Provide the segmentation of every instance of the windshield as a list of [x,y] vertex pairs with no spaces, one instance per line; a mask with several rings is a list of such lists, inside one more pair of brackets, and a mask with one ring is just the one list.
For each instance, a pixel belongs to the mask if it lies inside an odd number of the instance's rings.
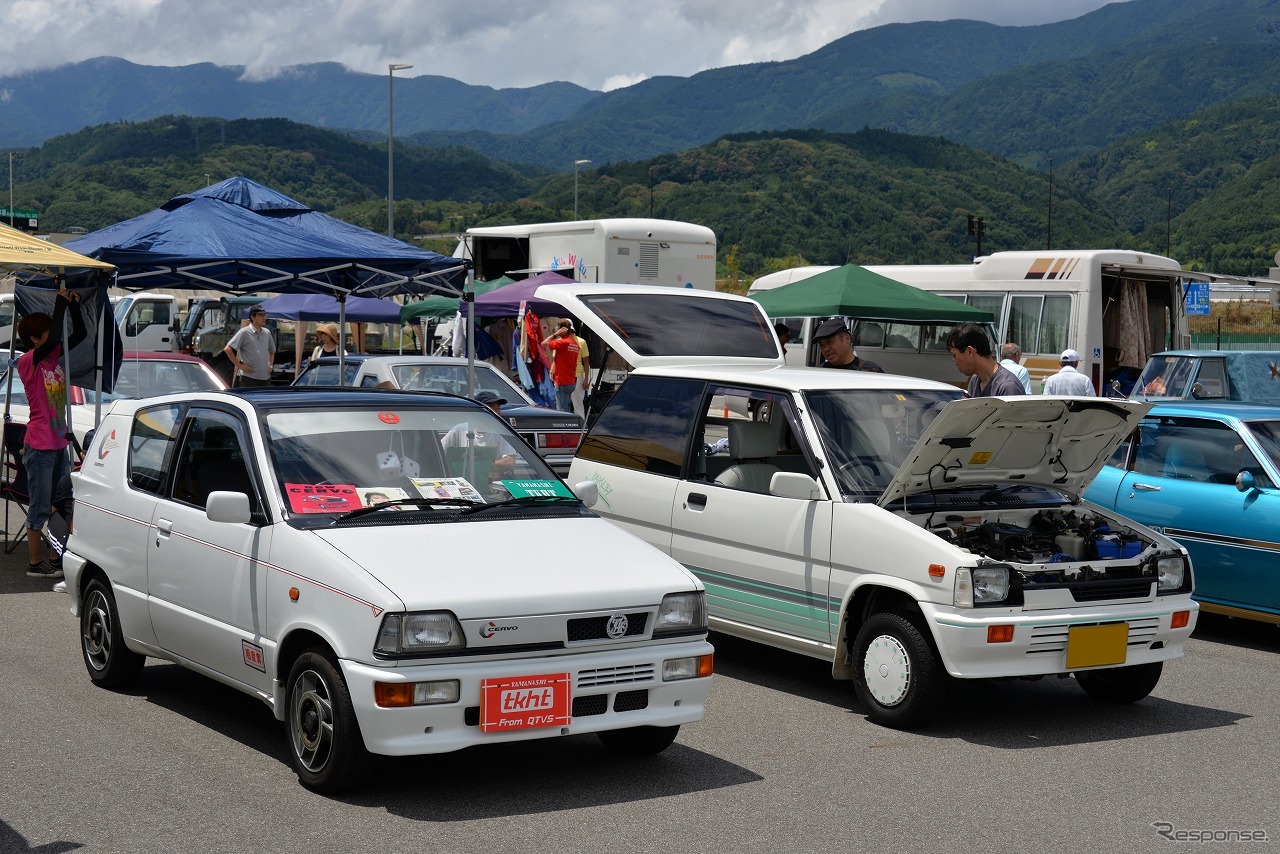
[[1129,396],[1134,399],[1156,397],[1190,398],[1190,385],[1197,359],[1184,356],[1158,356],[1151,358]]
[[[125,398],[143,398],[179,392],[220,390],[225,386],[201,363],[174,360],[148,359],[124,361],[121,365],[113,391],[102,393],[101,398],[103,403]],[[98,396],[93,388],[83,388],[84,404],[96,404]]]
[[[391,370],[397,387],[404,390],[443,392],[467,397],[467,366],[463,364],[403,364],[393,366]],[[474,390],[473,397],[481,391],[490,391],[512,403],[532,403],[522,393],[498,374],[494,368],[486,363],[479,362],[474,365]]]
[[389,399],[384,410],[345,408],[337,411],[289,410],[268,413],[266,420],[275,475],[295,528],[331,524],[336,515],[382,503],[429,497],[487,503],[548,491],[567,496],[568,491],[537,454],[486,408],[411,408]]
[[922,434],[946,404],[961,397],[961,391],[903,391],[832,390],[806,392],[805,397],[845,500],[861,501],[874,500],[884,491]]
[[582,301],[636,353],[643,356],[726,356],[740,358],[776,359],[780,357],[779,345],[771,324],[756,303],[731,300],[699,299],[682,296],[677,289],[672,295],[656,294],[617,294],[583,297]]

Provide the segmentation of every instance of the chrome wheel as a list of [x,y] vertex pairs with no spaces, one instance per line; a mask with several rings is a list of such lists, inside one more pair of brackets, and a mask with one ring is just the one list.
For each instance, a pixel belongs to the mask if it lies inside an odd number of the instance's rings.
[[334,726],[331,690],[321,675],[313,670],[307,670],[298,675],[294,683],[290,713],[291,730],[294,753],[300,766],[311,773],[321,772],[332,757],[334,746]]
[[331,794],[350,786],[363,776],[368,758],[348,688],[336,660],[328,649],[312,649],[303,653],[293,662],[286,685],[286,722],[292,764],[301,784],[314,791]]
[[80,624],[82,655],[91,680],[101,687],[113,689],[125,687],[136,681],[145,663],[145,656],[129,649],[125,642],[119,614],[111,587],[103,578],[94,578],[85,586],[80,613]]
[[82,625],[84,655],[87,666],[93,671],[102,672],[107,668],[111,658],[113,623],[109,606],[104,593],[99,589],[95,589],[90,592],[84,607],[86,612]]

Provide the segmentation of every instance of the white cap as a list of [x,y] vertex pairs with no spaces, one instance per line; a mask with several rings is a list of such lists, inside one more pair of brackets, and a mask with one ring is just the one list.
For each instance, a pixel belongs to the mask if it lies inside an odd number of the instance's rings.
[[1077,363],[1081,361],[1079,353],[1073,349],[1068,349],[1063,351],[1060,357],[1060,363],[1064,364],[1071,363]]

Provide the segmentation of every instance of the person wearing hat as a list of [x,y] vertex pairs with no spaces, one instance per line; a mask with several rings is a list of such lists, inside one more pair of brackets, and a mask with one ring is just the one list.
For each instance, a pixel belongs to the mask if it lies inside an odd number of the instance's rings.
[[[515,450],[499,432],[483,429],[483,424],[473,432],[469,421],[459,423],[449,430],[441,439],[442,448],[467,448],[469,436],[473,447],[498,449],[498,455],[493,464],[493,468],[501,472],[510,472],[514,467],[517,459]],[[485,405],[499,418],[503,418],[500,407],[508,401],[493,391],[481,390],[472,398],[477,402]]]
[[1060,356],[1061,369],[1046,379],[1043,391],[1044,395],[1075,396],[1096,396],[1093,385],[1088,376],[1082,374],[1077,370],[1080,360],[1078,352],[1073,349],[1066,349]]
[[982,326],[971,322],[964,322],[953,328],[947,335],[946,344],[958,371],[968,376],[967,396],[971,398],[982,397],[1025,395],[1026,391],[1018,377],[995,360],[990,341]]
[[276,348],[271,332],[265,328],[268,312],[259,304],[252,307],[249,312],[249,325],[243,327],[236,332],[223,349],[234,366],[233,385],[252,386],[265,386],[269,384],[272,373]]
[[831,318],[819,324],[815,331],[814,336],[823,360],[821,367],[884,373],[883,368],[876,363],[859,358],[852,345],[852,336],[844,320],[840,318]]
[[326,356],[338,356],[340,351],[340,336],[337,324],[333,323],[323,323],[316,326],[316,335],[320,342],[313,352],[311,358],[313,360]]

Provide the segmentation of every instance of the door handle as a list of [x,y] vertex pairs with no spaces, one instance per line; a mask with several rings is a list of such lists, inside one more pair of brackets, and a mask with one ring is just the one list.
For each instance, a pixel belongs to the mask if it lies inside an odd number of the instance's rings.
[[705,508],[707,501],[707,497],[705,494],[692,492],[687,495],[686,502],[686,507],[693,507],[700,510]]
[[1158,492],[1162,490],[1162,487],[1139,482],[1132,483],[1132,487],[1135,491],[1152,492]]
[[171,520],[163,519],[158,519],[156,523],[156,544],[158,548],[161,544],[162,540],[169,538],[172,532],[172,524]]

